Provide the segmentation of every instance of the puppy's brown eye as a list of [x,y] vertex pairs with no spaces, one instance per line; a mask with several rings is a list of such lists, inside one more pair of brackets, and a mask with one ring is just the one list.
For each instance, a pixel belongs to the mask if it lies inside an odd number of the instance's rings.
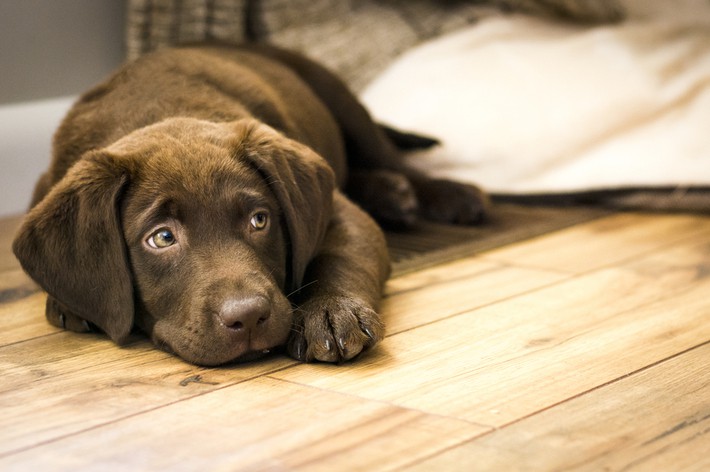
[[253,228],[257,230],[261,230],[265,229],[268,223],[268,213],[261,211],[254,214],[251,218],[250,223]]
[[172,231],[166,228],[161,228],[155,232],[148,238],[147,242],[150,247],[157,249],[162,249],[171,246],[176,243],[176,238]]

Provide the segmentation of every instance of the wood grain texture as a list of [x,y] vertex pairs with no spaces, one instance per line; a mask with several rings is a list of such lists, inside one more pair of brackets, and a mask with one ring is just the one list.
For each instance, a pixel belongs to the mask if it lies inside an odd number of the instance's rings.
[[[376,355],[366,358],[347,370],[325,365],[302,365],[277,373],[276,377],[325,389],[338,391],[498,427],[551,406],[672,354],[689,348],[710,339],[710,274],[706,269],[710,264],[707,234],[695,234],[684,242],[617,267],[597,271],[387,338]],[[397,312],[388,316],[397,319]]]
[[48,324],[44,316],[46,297],[45,293],[35,292],[30,295],[10,299],[0,302],[0,346],[12,343],[16,343],[58,332],[60,330]]
[[[451,276],[455,273],[455,265],[444,279],[429,279],[423,286],[397,293],[394,289],[388,289],[388,294],[383,301],[382,310],[388,335],[394,334],[451,317],[510,297],[519,295],[559,281],[566,276],[550,271],[504,266],[497,267],[468,275],[463,270],[460,276]],[[446,273],[447,264],[442,273]],[[409,278],[408,283],[415,283]]]
[[20,268],[18,263],[12,254],[11,247],[11,243],[16,231],[20,225],[22,218],[21,216],[0,218],[0,273],[10,269]]
[[686,470],[707,471],[710,422],[710,218],[690,215],[650,215],[629,213],[613,215],[492,251],[401,275],[388,282],[382,308],[389,329],[381,346],[344,365],[300,364],[278,353],[256,362],[207,369],[190,365],[156,349],[140,335],[135,335],[121,348],[99,334],[80,335],[56,329],[44,321],[44,294],[23,275],[14,260],[0,260],[0,470]]
[[[3,413],[0,431],[0,455],[64,436],[73,434],[228,386],[295,364],[292,359],[278,356],[265,361],[215,369],[208,369],[190,365],[170,355],[157,350],[145,340],[137,339],[123,347],[118,347],[100,335],[80,335],[64,332],[0,348],[0,370],[3,374],[3,383],[0,389],[0,409]],[[32,402],[26,401],[28,392],[32,392]]]
[[696,233],[706,233],[710,229],[706,217],[698,217],[690,215],[663,215],[625,213],[604,218],[580,225],[568,230],[545,235],[531,240],[490,251],[485,255],[486,259],[501,261],[517,265],[577,273],[581,273],[623,261],[658,249]]
[[710,444],[710,343],[661,361],[654,365],[512,425],[412,465],[404,470],[444,470],[453,466],[459,470],[586,470],[663,471],[710,470],[710,456],[707,452]]
[[215,390],[212,394],[195,397],[100,427],[0,459],[0,467],[32,465],[40,470],[87,470],[98,464],[119,464],[127,470],[288,470],[302,467],[311,470],[335,470],[345,464],[351,469],[370,470],[375,467],[396,467],[418,457],[424,457],[481,434],[485,429],[458,420],[436,417],[382,403],[363,400],[265,378]]

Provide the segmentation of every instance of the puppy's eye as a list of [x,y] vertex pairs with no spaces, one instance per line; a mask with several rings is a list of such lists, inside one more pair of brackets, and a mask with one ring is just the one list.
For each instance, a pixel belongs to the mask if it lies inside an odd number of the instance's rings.
[[176,243],[176,238],[172,231],[166,228],[161,228],[153,233],[147,240],[148,245],[155,249],[162,249],[171,246]]
[[250,222],[251,226],[256,230],[262,230],[266,228],[268,224],[268,214],[263,211],[259,211],[252,215]]

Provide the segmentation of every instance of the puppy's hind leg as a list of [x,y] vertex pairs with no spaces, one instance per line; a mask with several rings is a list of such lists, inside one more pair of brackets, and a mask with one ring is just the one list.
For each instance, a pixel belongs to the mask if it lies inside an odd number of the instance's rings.
[[[489,205],[488,196],[476,186],[444,179],[435,179],[409,166],[404,155],[398,164],[399,175],[401,179],[407,179],[418,203],[418,208],[420,216],[425,219],[444,223],[465,224],[469,225],[481,223],[484,219]],[[399,151],[411,151],[427,149],[439,144],[438,140],[430,137],[403,131],[385,125],[379,124],[384,134]],[[388,191],[382,187],[378,193],[386,198]],[[356,178],[358,188],[368,188],[361,184],[362,178]],[[357,191],[355,185],[348,187],[348,191]],[[381,184],[388,185],[386,181],[380,179]]]
[[[394,164],[395,170],[378,169],[367,171],[360,170],[351,173],[346,191],[372,215],[387,227],[411,227],[416,219],[416,212],[424,219],[445,223],[464,224],[477,224],[483,221],[489,205],[489,200],[486,194],[476,186],[448,180],[432,178],[410,167],[406,161],[406,155],[401,155],[398,161],[391,158],[389,162]],[[410,151],[427,149],[439,144],[438,140],[430,137],[402,131],[380,124],[380,129],[389,141],[400,151]]]
[[346,193],[376,220],[384,226],[390,229],[403,229],[413,226],[418,219],[419,211],[419,204],[415,190],[408,178],[401,173],[384,169],[376,169],[372,170],[351,170],[349,174],[347,184],[345,189]]
[[424,219],[441,223],[468,225],[476,225],[484,222],[490,202],[486,193],[474,185],[443,179],[435,179],[418,172],[410,171],[406,174],[415,190],[420,209],[419,214]]
[[[348,192],[356,202],[367,208],[378,219],[388,225],[377,213],[377,201],[370,198],[371,189],[376,187],[378,183],[387,184],[401,181],[401,177],[392,177],[394,173],[409,179],[418,201],[419,215],[424,218],[444,223],[477,224],[483,220],[488,206],[488,199],[483,191],[474,186],[448,180],[434,179],[411,167],[406,161],[403,151],[433,146],[436,140],[400,131],[375,123],[370,114],[341,80],[322,66],[294,53],[266,46],[260,46],[262,53],[277,59],[290,67],[307,83],[330,111],[338,124],[344,136],[351,179],[348,185]],[[401,185],[397,184],[393,190],[386,186],[379,189],[383,207],[387,200],[399,200]],[[389,176],[384,176],[377,171],[390,171]],[[366,188],[357,188],[365,182]]]

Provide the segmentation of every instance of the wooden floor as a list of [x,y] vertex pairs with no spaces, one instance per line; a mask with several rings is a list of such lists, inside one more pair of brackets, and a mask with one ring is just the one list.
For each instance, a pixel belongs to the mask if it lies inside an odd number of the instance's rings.
[[[194,367],[155,349],[139,337],[122,349],[101,336],[66,333],[45,324],[43,310],[45,296],[29,283],[3,244],[0,264],[0,470],[467,470],[644,470],[653,471],[710,470],[710,217],[624,213],[612,215],[533,239],[395,278],[389,282],[383,310],[389,334],[379,348],[346,365],[300,364],[280,355],[251,364],[209,369]],[[3,221],[3,238],[6,242],[16,222]]]

